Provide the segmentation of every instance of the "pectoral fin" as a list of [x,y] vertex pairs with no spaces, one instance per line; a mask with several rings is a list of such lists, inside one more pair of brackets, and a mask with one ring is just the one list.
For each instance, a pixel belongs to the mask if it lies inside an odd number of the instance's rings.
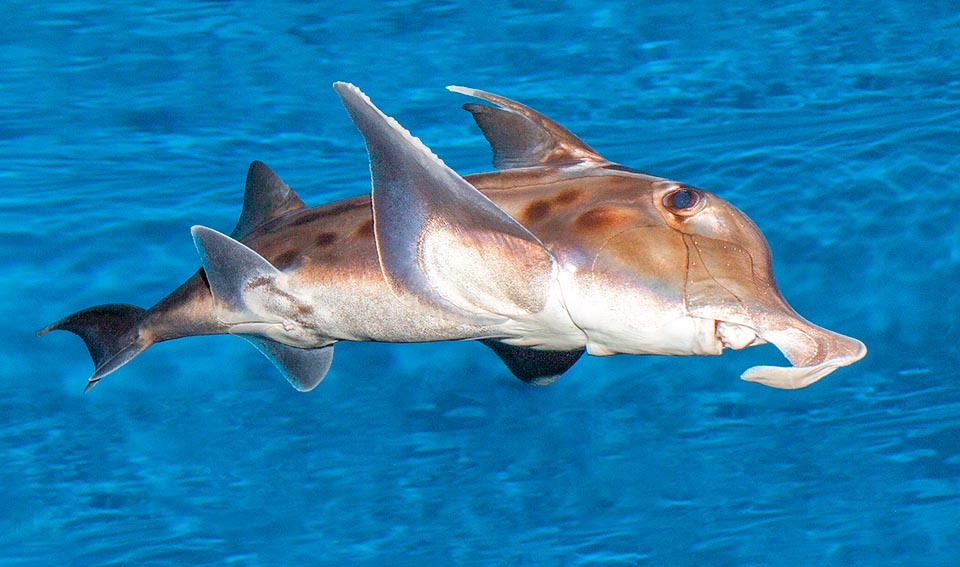
[[334,87],[365,140],[370,159],[374,229],[380,264],[384,277],[399,299],[420,304],[445,317],[470,324],[492,324],[514,315],[542,310],[555,270],[553,258],[536,237],[452,170],[393,119],[385,115],[355,86],[345,83],[335,83]]
[[608,161],[572,133],[552,120],[525,105],[492,93],[460,86],[447,86],[448,90],[488,101],[496,105],[466,104],[462,107],[472,114],[494,151],[494,166],[501,169],[567,164],[587,161],[604,163]]
[[515,376],[522,381],[534,385],[548,385],[552,383],[577,362],[584,352],[584,348],[568,351],[549,351],[517,346],[509,345],[497,340],[489,339],[482,339],[481,343],[493,350]]

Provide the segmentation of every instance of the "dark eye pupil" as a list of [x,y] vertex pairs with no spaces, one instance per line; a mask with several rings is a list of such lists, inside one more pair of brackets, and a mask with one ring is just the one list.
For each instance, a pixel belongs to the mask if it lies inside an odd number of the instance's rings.
[[692,195],[689,191],[681,190],[673,194],[671,201],[672,206],[677,209],[684,209],[689,207],[694,200]]
[[666,194],[662,197],[662,204],[667,210],[675,215],[685,217],[690,216],[696,213],[703,200],[703,196],[699,190],[692,188],[685,188],[678,188]]

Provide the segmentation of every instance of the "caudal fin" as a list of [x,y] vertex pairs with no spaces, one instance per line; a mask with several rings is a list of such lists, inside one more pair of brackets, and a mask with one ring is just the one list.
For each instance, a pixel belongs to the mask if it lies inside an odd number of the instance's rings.
[[110,304],[88,308],[68,316],[38,331],[36,335],[41,336],[52,330],[63,330],[72,332],[83,339],[95,365],[95,370],[89,378],[85,391],[93,387],[100,379],[118,369],[143,351],[153,343],[152,338],[141,336],[140,325],[145,318],[147,311],[139,307],[125,304]]

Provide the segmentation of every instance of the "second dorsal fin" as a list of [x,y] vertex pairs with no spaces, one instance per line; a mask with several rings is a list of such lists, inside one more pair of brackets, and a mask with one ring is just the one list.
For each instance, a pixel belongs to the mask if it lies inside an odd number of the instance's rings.
[[480,90],[457,86],[447,86],[448,90],[481,99],[498,105],[466,104],[462,107],[471,113],[494,150],[494,166],[503,169],[588,162],[607,163],[606,159],[569,131],[552,120],[525,105],[498,95]]
[[235,239],[239,239],[247,235],[255,228],[272,219],[294,210],[305,208],[305,204],[287,184],[281,180],[274,171],[261,161],[253,161],[249,167],[246,183],[243,207],[238,223],[229,236]]

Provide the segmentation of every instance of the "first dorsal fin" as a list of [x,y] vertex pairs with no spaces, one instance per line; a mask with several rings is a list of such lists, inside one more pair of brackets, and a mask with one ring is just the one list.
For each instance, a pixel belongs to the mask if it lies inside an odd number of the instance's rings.
[[569,131],[540,113],[522,104],[495,94],[471,88],[456,86],[447,86],[448,90],[485,100],[498,106],[466,104],[462,107],[472,114],[494,151],[494,166],[500,169],[506,169],[587,162],[607,163],[606,159]]
[[247,235],[255,228],[272,219],[294,210],[305,208],[305,204],[287,184],[281,180],[274,171],[261,161],[253,161],[249,168],[246,183],[243,207],[238,223],[230,235],[233,239],[239,239]]
[[393,119],[385,115],[354,85],[337,82],[334,87],[355,124],[364,137],[370,159],[374,232],[380,265],[386,282],[401,301],[425,307],[445,318],[465,324],[499,324],[506,318],[541,312],[546,306],[556,269],[552,255],[534,235],[451,169]]

